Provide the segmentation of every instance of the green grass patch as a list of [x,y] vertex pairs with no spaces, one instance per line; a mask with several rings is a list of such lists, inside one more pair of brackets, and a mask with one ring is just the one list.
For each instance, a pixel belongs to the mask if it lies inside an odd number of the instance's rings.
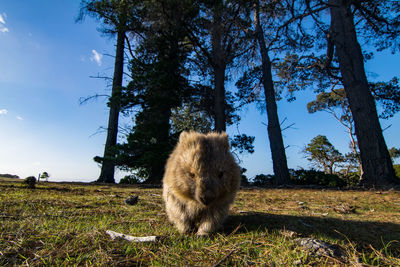
[[[52,265],[68,266],[75,265],[116,265],[127,266],[144,265],[167,266],[171,265],[188,266],[231,266],[268,265],[285,266],[308,265],[349,265],[361,263],[370,265],[393,266],[400,265],[400,193],[395,191],[350,191],[303,189],[244,189],[239,192],[223,229],[210,237],[198,238],[194,235],[182,235],[168,222],[161,196],[161,189],[140,188],[136,186],[110,186],[75,183],[39,183],[36,189],[29,189],[19,180],[1,179],[0,184],[0,265],[29,265],[33,266]],[[311,237],[327,242],[340,248],[344,256],[323,255],[307,250],[299,245],[297,239]],[[105,230],[110,230],[135,236],[157,235],[161,237],[157,243],[133,243],[123,240],[111,240]],[[129,195],[139,195],[139,202],[131,207],[123,202]]]

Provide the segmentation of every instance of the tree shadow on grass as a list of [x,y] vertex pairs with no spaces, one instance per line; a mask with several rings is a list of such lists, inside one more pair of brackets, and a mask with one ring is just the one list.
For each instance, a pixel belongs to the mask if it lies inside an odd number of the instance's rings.
[[[255,231],[273,231],[286,230],[293,231],[300,235],[305,237],[312,236],[320,236],[347,241],[347,239],[354,243],[362,248],[368,248],[370,244],[376,249],[381,249],[389,242],[395,240],[400,241],[400,224],[384,222],[362,221],[333,218],[328,218],[305,216],[279,215],[257,212],[252,213],[247,213],[242,215],[238,214],[230,215],[224,224],[224,233],[229,234],[233,232],[239,233],[243,233]],[[400,255],[400,242],[394,242],[390,248],[397,250],[396,254]]]

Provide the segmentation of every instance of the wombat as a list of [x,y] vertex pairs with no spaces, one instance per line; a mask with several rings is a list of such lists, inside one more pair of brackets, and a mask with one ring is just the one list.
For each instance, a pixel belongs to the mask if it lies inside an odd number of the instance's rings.
[[175,225],[181,233],[187,233],[197,231],[197,235],[206,235],[218,229],[228,214],[230,204],[232,203],[240,184],[240,170],[229,150],[229,145],[227,133],[213,133],[203,134],[191,131],[192,132],[182,132],[178,143],[167,161],[165,173],[163,179],[163,198],[166,204],[166,210],[169,218]]

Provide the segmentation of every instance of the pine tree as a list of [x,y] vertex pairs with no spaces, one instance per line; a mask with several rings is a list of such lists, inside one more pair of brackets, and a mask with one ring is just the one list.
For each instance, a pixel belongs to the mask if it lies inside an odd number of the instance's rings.
[[113,79],[111,96],[108,103],[109,109],[109,117],[107,131],[107,135],[103,158],[95,157],[102,162],[101,172],[97,182],[115,183],[114,177],[115,167],[116,146],[117,142],[119,116],[121,108],[121,99],[123,75],[124,63],[124,57],[125,41],[127,38],[127,33],[137,28],[139,24],[133,15],[136,14],[135,10],[138,6],[138,2],[131,0],[114,0],[110,1],[106,0],[82,0],[79,20],[83,20],[85,14],[94,17],[102,23],[103,27],[101,30],[104,34],[117,36]]
[[[392,48],[394,52],[399,49],[398,45],[400,29],[400,11],[399,4],[394,1],[378,1],[372,0],[362,1],[330,0],[326,1],[310,0],[297,1],[292,0],[292,21],[299,21],[288,31],[289,35],[300,36],[314,44],[318,52],[325,48],[325,55],[316,56],[314,51],[310,53],[303,53],[299,55],[287,55],[287,64],[281,74],[288,81],[289,89],[293,91],[297,88],[317,84],[321,89],[340,83],[344,88],[354,121],[355,131],[358,141],[363,171],[362,184],[367,187],[389,186],[398,183],[382,132],[370,84],[367,79],[364,67],[364,60],[370,58],[369,54],[363,53],[360,44],[360,40],[373,45],[379,50]],[[307,31],[310,25],[305,25],[305,16],[311,16],[314,26],[312,33]],[[326,21],[325,11],[330,11],[330,21]],[[291,38],[292,42],[296,42],[296,38]]]
[[186,34],[180,23],[181,19],[189,22],[197,10],[186,2],[171,0],[159,2],[150,1],[144,2],[146,13],[143,19],[146,25],[134,56],[130,63],[131,76],[132,80],[129,84],[123,97],[124,107],[133,107],[137,110],[132,131],[128,134],[126,143],[119,146],[118,164],[120,167],[136,171],[138,175],[145,179],[147,183],[160,183],[163,175],[165,163],[176,141],[176,134],[171,129],[171,121],[172,110],[181,107],[185,99],[189,98],[191,88],[188,81],[189,72],[186,68],[187,60],[191,47],[185,39]]

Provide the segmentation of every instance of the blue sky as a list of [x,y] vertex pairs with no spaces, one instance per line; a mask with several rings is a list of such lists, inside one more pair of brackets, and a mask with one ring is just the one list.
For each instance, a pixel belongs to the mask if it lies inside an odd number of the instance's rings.
[[[98,24],[88,17],[83,23],[74,23],[79,11],[79,0],[44,0],[38,1],[18,0],[1,0],[0,5],[0,173],[18,174],[22,178],[45,171],[51,174],[50,179],[54,181],[92,181],[97,179],[100,170],[92,157],[103,154],[105,139],[105,132],[97,133],[100,127],[107,125],[108,113],[105,100],[101,99],[84,105],[79,105],[79,99],[89,95],[110,93],[104,80],[89,78],[101,74],[111,75],[114,60],[105,54],[114,54],[114,39],[102,36],[97,30]],[[288,163],[290,168],[308,167],[309,163],[300,152],[307,143],[318,134],[324,134],[342,152],[348,152],[348,137],[343,128],[327,113],[307,114],[306,103],[312,100],[315,96],[311,91],[304,91],[297,94],[297,100],[291,104],[281,100],[278,104],[280,119],[287,117],[286,125],[295,123],[292,129],[284,130],[284,141],[287,148]],[[240,156],[243,166],[248,169],[248,177],[263,173],[272,173],[272,165],[267,136],[266,115],[259,112],[253,105],[241,112],[242,122],[239,126],[239,131],[256,137],[254,154]],[[366,68],[375,80],[387,80],[399,74],[400,56],[385,52],[375,55],[374,59],[367,63]],[[381,122],[383,129],[392,124],[384,133],[388,147],[400,147],[400,116],[395,117]],[[228,128],[228,133],[237,135],[237,127]],[[117,172],[117,178],[122,177],[125,173]],[[130,119],[124,118],[121,123],[127,123]]]

